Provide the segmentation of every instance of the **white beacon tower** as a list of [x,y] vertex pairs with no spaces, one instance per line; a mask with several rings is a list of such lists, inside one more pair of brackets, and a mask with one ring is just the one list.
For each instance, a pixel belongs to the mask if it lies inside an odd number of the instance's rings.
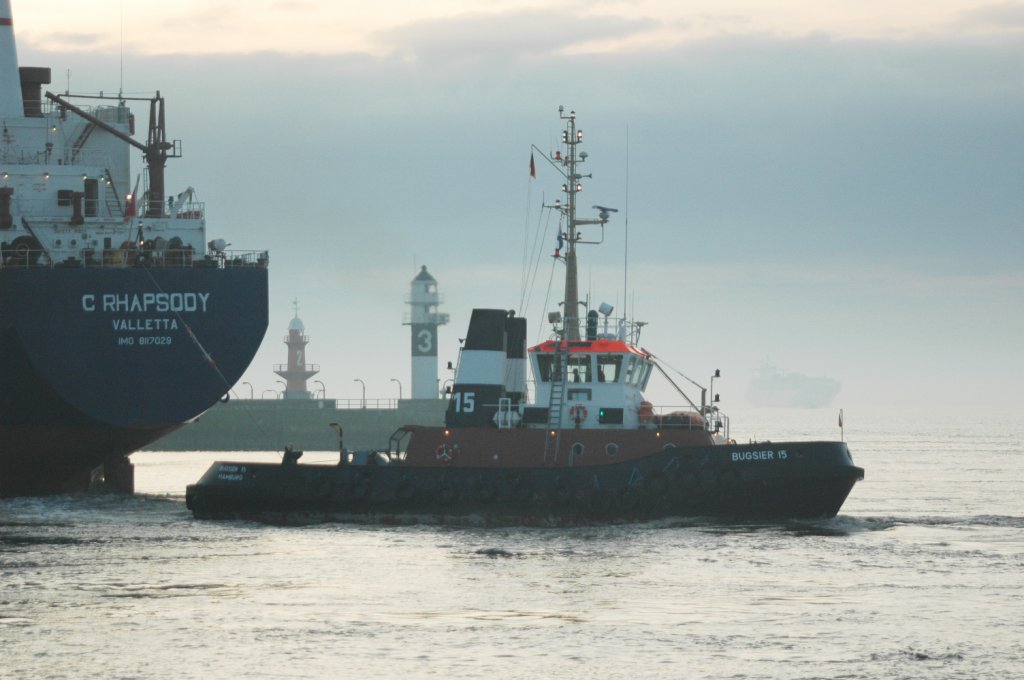
[[442,301],[438,293],[436,280],[427,271],[426,266],[422,266],[420,273],[412,280],[410,292],[407,302],[411,307],[407,320],[402,323],[411,327],[411,351],[412,363],[411,367],[412,389],[411,399],[439,399],[439,392],[437,358],[437,327],[449,323],[449,314],[438,312],[438,306]]

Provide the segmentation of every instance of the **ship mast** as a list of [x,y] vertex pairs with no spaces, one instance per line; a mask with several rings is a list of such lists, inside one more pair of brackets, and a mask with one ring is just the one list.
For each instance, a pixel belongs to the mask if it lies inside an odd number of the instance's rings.
[[[579,311],[578,268],[576,249],[578,243],[597,244],[603,242],[603,227],[608,221],[609,213],[617,210],[598,206],[593,206],[600,211],[598,219],[582,219],[577,217],[578,194],[583,191],[582,178],[592,178],[592,174],[582,175],[577,167],[586,161],[586,152],[578,153],[578,146],[583,142],[583,132],[576,127],[576,111],[570,111],[567,116],[564,112],[564,107],[559,106],[560,119],[567,121],[562,136],[562,142],[565,147],[565,156],[556,153],[553,160],[562,164],[563,168],[559,168],[566,180],[561,189],[566,195],[566,205],[557,202],[554,207],[560,210],[565,218],[566,225],[564,258],[566,269],[564,296],[564,338],[569,341],[580,340],[580,324],[581,316]],[[601,225],[601,239],[596,241],[584,241],[577,229],[582,225]]]

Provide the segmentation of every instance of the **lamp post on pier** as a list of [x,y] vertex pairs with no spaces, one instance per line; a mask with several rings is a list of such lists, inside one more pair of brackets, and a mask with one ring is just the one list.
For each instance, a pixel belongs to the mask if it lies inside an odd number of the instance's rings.
[[362,379],[354,379],[354,382],[359,382],[362,387],[362,391],[361,408],[366,409],[366,388],[365,383]]

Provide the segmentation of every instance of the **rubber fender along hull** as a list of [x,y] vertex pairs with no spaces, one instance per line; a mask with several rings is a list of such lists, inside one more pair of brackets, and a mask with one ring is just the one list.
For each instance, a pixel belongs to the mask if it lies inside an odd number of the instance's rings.
[[186,501],[195,517],[205,519],[244,518],[274,522],[337,521],[396,523],[411,522],[501,525],[568,525],[643,521],[672,516],[697,516],[757,520],[833,518],[864,471],[853,465],[845,444],[830,442],[773,443],[774,451],[786,447],[794,459],[775,466],[760,446],[678,448],[660,451],[640,459],[615,464],[525,468],[411,467],[396,463],[385,465],[283,465],[216,462],[198,482],[188,487]]

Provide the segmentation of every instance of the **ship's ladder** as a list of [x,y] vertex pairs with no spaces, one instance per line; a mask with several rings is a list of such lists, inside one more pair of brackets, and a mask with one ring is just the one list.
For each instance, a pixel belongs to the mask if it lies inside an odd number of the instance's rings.
[[544,462],[557,462],[562,429],[562,420],[567,378],[568,358],[568,342],[564,342],[564,347],[563,351],[555,355],[551,371],[551,385],[548,415],[548,424],[545,439]]
[[109,169],[105,169],[107,189],[104,192],[104,203],[109,217],[113,218],[115,217],[123,219],[124,215],[124,210],[122,206],[112,177]]
[[88,122],[78,137],[73,144],[72,149],[72,163],[76,160],[82,148],[86,143],[91,134],[96,127],[95,123]]

